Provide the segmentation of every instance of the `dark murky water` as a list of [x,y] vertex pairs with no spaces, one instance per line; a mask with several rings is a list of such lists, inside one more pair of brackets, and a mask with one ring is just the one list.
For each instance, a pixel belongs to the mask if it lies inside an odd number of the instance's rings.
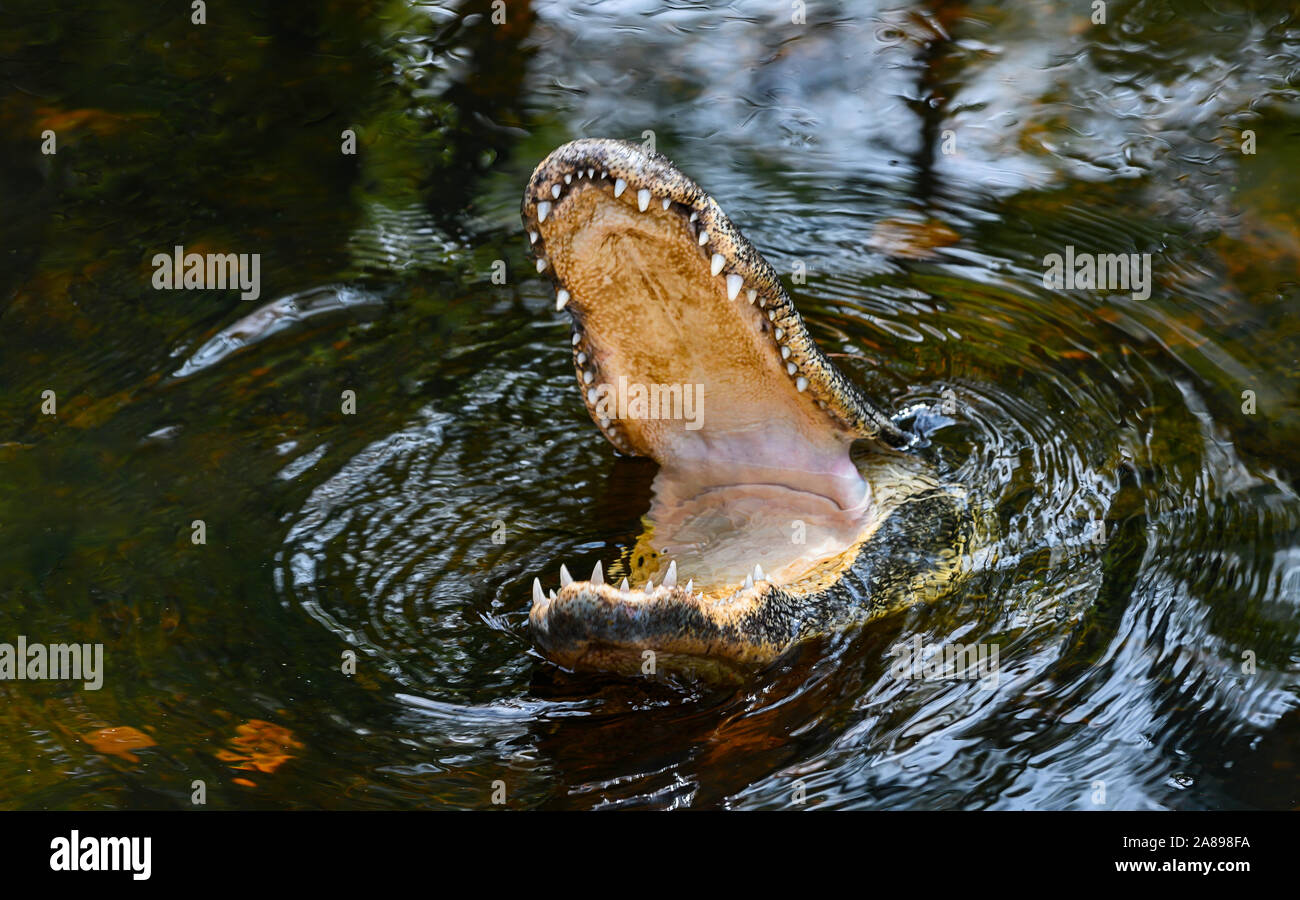
[[[199,27],[185,13],[125,8],[9,11],[0,29],[3,250],[0,313],[0,640],[103,642],[105,687],[0,680],[0,806],[12,807],[188,806],[194,778],[207,782],[210,807],[483,807],[501,779],[513,807],[785,807],[801,783],[809,805],[835,807],[1192,808],[1300,806],[1300,497],[1300,229],[1300,19],[1281,4],[1110,3],[1107,25],[1091,25],[1087,4],[898,6],[810,3],[802,26],[784,1],[716,6],[630,2],[509,4],[506,25],[492,24],[490,4],[438,5],[224,3]],[[647,137],[712,193],[788,281],[816,336],[870,394],[924,435],[948,477],[963,482],[1000,529],[958,595],[802,648],[740,690],[566,675],[532,651],[526,618],[532,577],[553,583],[559,563],[607,561],[636,537],[654,467],[615,456],[587,419],[572,383],[566,323],[529,267],[516,211],[526,174],[549,149],[575,136]],[[179,244],[200,252],[261,253],[262,294],[152,290],[150,258]],[[915,640],[997,644],[997,683],[894,679],[890,647]],[[1078,252],[1151,254],[1151,294],[1044,288],[1045,255]],[[357,132],[357,155],[339,153],[346,128]],[[57,154],[39,153],[43,130],[56,132]],[[41,414],[42,391],[55,392],[57,415]]]

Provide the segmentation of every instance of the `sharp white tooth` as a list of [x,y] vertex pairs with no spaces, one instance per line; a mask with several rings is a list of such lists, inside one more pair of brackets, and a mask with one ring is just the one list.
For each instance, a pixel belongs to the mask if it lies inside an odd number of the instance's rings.
[[615,198],[619,198],[626,188],[627,186],[626,181],[620,178],[615,180],[614,195]]
[[744,590],[748,590],[753,588],[754,584],[752,574],[747,574],[743,588]]
[[595,565],[591,578],[588,580],[594,585],[603,585],[604,583],[602,564],[599,560]]
[[698,239],[698,243],[702,246],[706,244],[709,240],[709,236],[708,232],[702,230],[699,234]]
[[560,577],[561,589],[572,583],[573,579],[566,566],[562,563],[560,570]]
[[553,185],[551,191],[553,198],[559,198],[561,192],[561,188],[558,183]]
[[557,292],[556,299],[556,310],[559,311],[563,309],[570,299],[570,293],[565,289],[561,289]]
[[564,179],[566,184],[572,184],[572,174],[565,174]]
[[698,211],[692,211],[689,217],[689,222],[694,223],[698,218]]
[[580,366],[585,364],[587,360],[587,356],[584,352],[580,352],[577,356],[577,362]]
[[610,424],[610,419],[606,418],[602,418],[599,424],[603,429],[607,429]]
[[594,372],[590,370],[583,371],[583,379],[585,384],[591,384],[594,379]]
[[546,599],[538,578],[535,577],[532,590],[532,599],[534,605],[542,603]]
[[571,342],[573,346],[577,346],[581,341],[581,335],[575,331],[572,336]]
[[788,346],[782,345],[780,349],[781,355],[783,359],[788,359],[790,355],[790,350]]
[[598,399],[598,391],[594,388],[589,388],[587,392],[587,400],[590,405],[594,406]]
[[770,321],[774,321],[776,313],[775,307],[768,310],[768,317]]
[[536,262],[536,269],[539,274],[544,271],[547,265],[547,262],[545,258],[539,258]]
[[797,366],[793,363],[787,363],[787,370],[789,375],[794,376],[797,370]]
[[757,581],[765,580],[765,576],[759,564],[756,564],[754,570],[753,576],[756,582]]
[[654,585],[652,579],[647,581],[644,591],[646,595],[653,593],[654,589]]
[[529,238],[531,244],[536,242],[539,236],[538,232],[532,230],[528,230],[528,234]]
[[738,274],[732,273],[727,275],[727,291],[729,300],[735,300],[743,284],[743,278]]
[[689,596],[693,591],[693,579],[689,580],[685,590]]
[[625,576],[621,581],[619,587],[619,591],[626,593],[629,589],[629,584]]
[[671,197],[664,197],[662,201],[662,208],[665,210],[669,210],[671,203]]
[[604,178],[608,178],[608,171],[606,170],[602,170],[601,177]]
[[587,176],[589,179],[594,178],[594,172],[595,172],[594,168],[589,167],[586,171],[587,171]]
[[669,588],[675,587],[677,583],[677,573],[675,561],[670,563],[666,576],[663,581],[663,586]]
[[544,222],[549,214],[552,204],[548,201],[543,201],[537,204],[537,213],[539,223]]
[[802,392],[806,390],[809,383],[807,378],[803,376],[799,376],[796,380],[796,385],[797,391]]
[[748,299],[751,305],[755,303],[757,298],[757,291],[753,289],[749,289],[747,293]]
[[716,276],[720,273],[726,262],[725,257],[716,253],[712,255],[711,266],[712,275]]
[[645,212],[648,207],[652,195],[649,189],[643,188],[637,192],[637,199],[639,211]]
[[776,340],[780,340],[784,335],[784,329],[776,326],[774,334],[775,333]]

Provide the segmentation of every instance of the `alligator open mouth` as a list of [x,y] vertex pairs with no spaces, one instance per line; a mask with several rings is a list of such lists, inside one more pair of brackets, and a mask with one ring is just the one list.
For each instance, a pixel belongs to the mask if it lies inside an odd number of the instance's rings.
[[[908,438],[883,412],[860,395],[817,347],[773,268],[738,231],[713,199],[661,156],[622,141],[588,139],[557,148],[534,170],[521,209],[538,270],[554,281],[557,308],[573,318],[572,348],[579,387],[591,416],[610,443],[625,453],[650,457],[660,465],[644,536],[626,558],[597,568],[588,581],[573,580],[563,567],[558,590],[547,593],[535,580],[530,620],[537,643],[550,658],[568,667],[645,671],[647,666],[731,667],[770,661],[801,637],[831,621],[824,603],[893,509],[922,487],[934,487],[904,456],[883,451],[906,444]],[[867,442],[877,453],[854,453],[855,442]],[[861,597],[859,607],[868,611],[877,599]]]

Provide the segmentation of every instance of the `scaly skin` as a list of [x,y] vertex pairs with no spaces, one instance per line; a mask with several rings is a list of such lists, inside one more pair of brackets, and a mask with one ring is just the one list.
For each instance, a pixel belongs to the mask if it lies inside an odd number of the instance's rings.
[[[939,483],[921,461],[902,451],[909,439],[882,410],[864,398],[816,346],[776,273],[704,191],[663,157],[622,141],[588,139],[563,145],[538,165],[526,189],[521,212],[538,267],[556,286],[557,307],[572,316],[575,368],[582,397],[602,434],[622,453],[653,457],[661,466],[644,536],[626,557],[609,568],[647,583],[637,589],[607,584],[600,565],[588,581],[574,581],[562,566],[560,590],[547,596],[535,580],[530,621],[537,644],[553,661],[570,668],[644,673],[650,650],[655,669],[674,668],[732,679],[775,659],[801,639],[863,622],[912,599],[936,597],[958,580],[973,528],[962,490]],[[702,412],[697,423],[610,412],[597,390],[625,376],[649,384],[696,386]]]

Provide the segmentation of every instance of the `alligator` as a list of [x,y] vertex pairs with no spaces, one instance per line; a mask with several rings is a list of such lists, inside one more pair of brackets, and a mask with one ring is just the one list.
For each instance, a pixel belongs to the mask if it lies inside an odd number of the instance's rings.
[[582,138],[555,149],[535,169],[523,195],[522,217],[537,271],[552,280],[556,304],[572,321],[571,347],[580,394],[601,434],[622,454],[652,458],[658,465],[643,533],[626,553],[579,581],[561,564],[558,591],[534,579],[529,619],[534,641],[545,656],[566,669],[636,674],[668,670],[731,680],[743,679],[810,637],[845,630],[905,605],[949,594],[967,572],[974,517],[962,486],[944,482],[917,448],[915,439],[849,381],[819,349],[776,272],[725,215],[716,201],[662,155],[630,142]]

